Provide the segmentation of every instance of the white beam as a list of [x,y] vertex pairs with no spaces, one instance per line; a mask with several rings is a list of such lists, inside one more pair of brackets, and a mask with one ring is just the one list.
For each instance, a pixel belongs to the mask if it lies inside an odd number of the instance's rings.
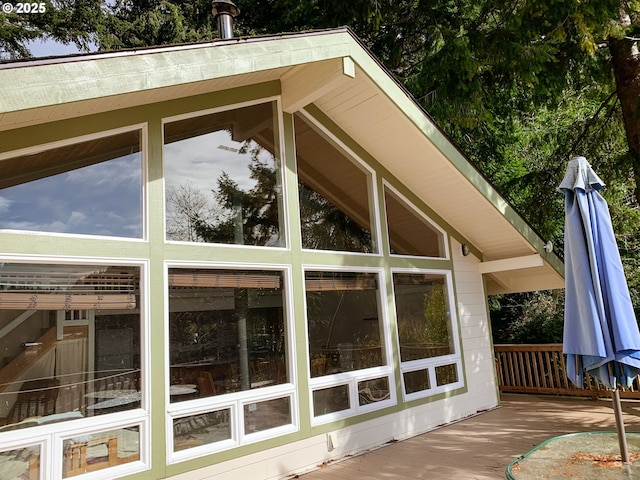
[[288,113],[292,113],[311,103],[321,96],[333,90],[345,82],[355,78],[355,63],[348,57],[334,59],[297,66],[281,78],[283,110]]
[[540,254],[533,254],[535,255],[530,255],[499,260],[483,262],[479,265],[479,270],[482,274],[524,269],[526,268],[541,267],[545,264]]

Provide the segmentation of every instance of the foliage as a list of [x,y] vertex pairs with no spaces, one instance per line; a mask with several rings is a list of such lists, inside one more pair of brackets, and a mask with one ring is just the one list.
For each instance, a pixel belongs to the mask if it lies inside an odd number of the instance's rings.
[[81,50],[87,51],[92,43],[96,43],[102,17],[103,2],[99,0],[45,0],[44,5],[44,13],[0,13],[0,59],[16,59],[29,57],[30,53],[26,45],[28,42],[38,39],[48,39],[57,41],[66,45],[73,43]]
[[561,343],[563,331],[564,291],[541,291],[526,293],[492,297],[491,306],[491,318],[494,342],[499,343]]
[[[545,239],[552,239],[557,251],[562,251],[562,197],[555,190],[563,175],[565,160],[575,154],[585,155],[608,184],[604,192],[610,207],[636,310],[640,306],[640,137],[640,62],[637,51],[640,34],[640,2],[636,0],[357,0],[235,0],[241,11],[236,24],[239,35],[273,34],[348,25],[420,103],[475,164],[526,217]],[[102,50],[183,43],[213,39],[217,35],[208,0],[119,0],[104,2],[93,0],[48,2],[46,15],[0,15],[0,56],[13,59],[28,55],[25,43],[35,38],[54,38],[86,48],[91,41]],[[242,215],[250,225],[244,230],[245,242],[254,243],[250,236],[268,236],[270,227],[258,232],[252,226],[261,215],[264,222],[273,222],[259,204],[245,206]],[[208,229],[209,219],[201,218],[199,236],[232,238],[231,216],[215,231]],[[235,194],[253,202],[228,179],[220,179],[216,194],[232,198]],[[308,191],[309,205],[323,209],[322,201]],[[365,242],[353,228],[353,236],[348,242]],[[535,302],[514,300],[535,310]],[[527,319],[541,318],[532,310]],[[505,311],[517,312],[508,302]],[[258,200],[260,192],[250,192]]]

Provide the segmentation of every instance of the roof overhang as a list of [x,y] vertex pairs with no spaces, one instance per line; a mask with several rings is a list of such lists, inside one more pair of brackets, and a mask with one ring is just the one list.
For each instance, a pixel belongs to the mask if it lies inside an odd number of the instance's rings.
[[470,245],[472,253],[482,260],[488,293],[498,293],[563,288],[563,265],[555,255],[545,250],[545,242],[465,157],[412,98],[379,63],[347,28],[326,31],[246,39],[238,38],[210,43],[45,59],[0,65],[0,133],[7,130],[250,85],[276,81],[280,82],[283,110],[290,114],[303,108],[325,117],[342,130],[403,184],[455,232],[456,241]]

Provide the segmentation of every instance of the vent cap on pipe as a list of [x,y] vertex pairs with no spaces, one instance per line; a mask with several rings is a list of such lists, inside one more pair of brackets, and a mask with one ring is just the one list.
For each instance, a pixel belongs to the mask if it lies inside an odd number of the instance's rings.
[[237,16],[240,12],[240,9],[230,0],[217,0],[212,3],[212,12],[215,18],[217,18],[219,34],[221,39],[228,39],[234,37],[233,30],[233,18]]

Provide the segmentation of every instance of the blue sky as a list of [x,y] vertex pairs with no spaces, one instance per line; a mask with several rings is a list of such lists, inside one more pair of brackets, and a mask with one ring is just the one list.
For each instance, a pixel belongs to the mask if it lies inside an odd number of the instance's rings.
[[49,40],[44,41],[42,40],[35,40],[28,43],[27,46],[31,52],[32,56],[37,58],[40,57],[65,55],[77,53],[81,53],[74,44],[67,45]]

